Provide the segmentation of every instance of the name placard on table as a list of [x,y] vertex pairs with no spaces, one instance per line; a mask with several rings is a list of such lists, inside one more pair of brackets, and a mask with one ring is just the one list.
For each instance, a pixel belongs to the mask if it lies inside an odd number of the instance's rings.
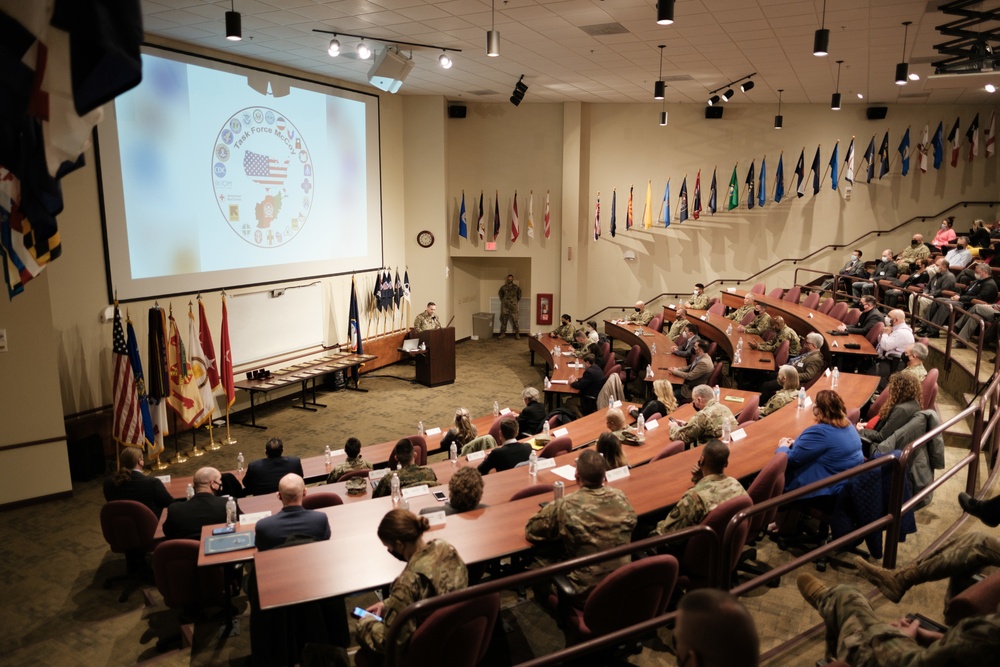
[[539,458],[536,465],[536,470],[542,470],[552,468],[554,468],[556,463],[554,458]]
[[630,470],[628,465],[606,471],[606,482],[612,482],[630,476]]
[[568,428],[562,426],[561,428],[554,430],[551,434],[554,438],[566,436],[569,434]]
[[429,494],[429,487],[426,483],[422,485],[420,485],[402,489],[402,494],[403,498],[408,499]]
[[436,427],[425,431],[425,436],[434,436],[439,434],[443,431],[440,427]]
[[478,461],[484,459],[487,455],[487,451],[480,451],[470,452],[466,457],[468,462]]

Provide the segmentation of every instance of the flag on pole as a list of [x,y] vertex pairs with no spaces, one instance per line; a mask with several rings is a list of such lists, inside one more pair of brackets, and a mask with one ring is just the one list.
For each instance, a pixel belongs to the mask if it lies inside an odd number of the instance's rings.
[[170,393],[167,399],[168,406],[175,411],[185,424],[195,427],[200,426],[207,417],[205,407],[199,391],[194,372],[189,362],[175,319],[172,314],[168,317],[169,329],[167,351],[167,362]]
[[483,192],[481,190],[481,194],[479,202],[478,231],[480,240],[485,240],[486,236],[486,230],[484,212]]
[[779,156],[779,160],[775,175],[775,182],[774,201],[779,204],[784,197],[785,191],[783,165],[783,151]]
[[762,160],[758,183],[758,206],[763,207],[766,202],[766,155]]
[[222,300],[222,321],[220,337],[221,380],[224,391],[227,398],[227,408],[232,406],[235,401],[235,388],[234,383],[232,354],[229,333],[227,304],[225,295],[223,293]]
[[544,219],[544,236],[546,239],[550,238],[551,233],[550,216],[550,195],[548,190],[546,193],[543,221]]
[[748,190],[747,206],[750,211],[756,206],[755,185],[755,162],[752,160],[745,180]]
[[702,209],[700,178],[700,168],[697,173],[694,191],[694,199],[693,203],[692,216],[694,220],[698,220]]
[[140,405],[136,384],[124,331],[122,326],[120,312],[116,302],[113,327],[113,357],[114,365],[113,388],[113,425],[112,436],[115,441],[124,446],[133,447],[143,447],[145,440]]
[[936,170],[940,169],[941,164],[943,160],[944,149],[943,128],[943,121],[939,121],[939,124],[932,139],[933,155],[933,165]]
[[956,168],[959,155],[961,138],[960,129],[960,117],[957,117],[954,125],[948,136],[948,139],[951,145],[952,154],[951,157],[951,165]]
[[922,173],[926,173],[928,168],[929,138],[929,124],[925,124],[921,140],[918,146],[918,165]]
[[908,174],[910,163],[910,129],[908,126],[902,140],[899,146],[898,151],[901,157],[901,172],[904,177]]
[[818,145],[811,167],[811,170],[813,178],[813,195],[815,196],[820,191],[820,176],[819,172],[820,166],[820,146]]
[[686,184],[686,174],[682,181],[682,186],[680,191],[678,209],[678,220],[682,223],[688,219],[688,196]]
[[600,215],[600,193],[598,190],[597,194],[595,208],[594,237],[595,242],[600,238],[601,234]]
[[717,167],[714,167],[710,189],[710,193],[708,209],[713,216],[717,211]]
[[199,309],[199,337],[201,348],[204,353],[204,359],[210,385],[213,392],[220,387],[220,379],[216,354],[208,323],[206,311],[203,301],[199,295],[198,299]]
[[804,155],[804,147],[800,153],[800,156],[796,165],[795,173],[797,180],[797,185],[796,189],[797,195],[800,198],[804,197],[805,193],[805,178]]
[[402,282],[399,275],[397,266],[395,273],[393,288],[393,304],[395,309],[399,309],[403,298],[403,289]]
[[459,237],[468,239],[468,233],[467,220],[465,195],[463,190],[460,210],[459,223]]
[[411,302],[411,291],[410,282],[408,276],[408,269],[404,267],[403,289],[402,298],[409,306]]
[[205,354],[200,342],[200,338],[197,329],[197,323],[193,311],[193,307],[189,302],[189,338],[191,351],[190,358],[190,364],[202,403],[205,407],[204,418],[198,425],[209,422],[218,411],[218,407],[210,384]]
[[995,152],[995,111],[992,111],[989,124],[985,130],[984,134],[985,144],[985,157],[987,158],[992,157]]
[[661,209],[659,217],[659,222],[664,224],[665,227],[669,226],[671,218],[670,203],[670,180],[669,177],[666,183],[664,195],[661,204]]
[[879,156],[880,162],[879,177],[880,181],[889,170],[889,141],[888,130],[885,133],[879,149]]
[[495,194],[494,215],[494,219],[493,240],[496,241],[499,236],[501,228],[501,221],[499,211],[499,206],[498,189]]
[[645,205],[643,215],[643,229],[649,229],[652,225],[652,214],[651,210],[652,206],[652,201],[651,180],[647,180],[647,189],[645,201]]
[[979,153],[979,115],[977,112],[971,124],[968,129],[966,135],[970,145],[969,152],[969,158],[970,163]]
[[848,149],[845,161],[846,168],[845,175],[845,180],[853,186],[855,178],[855,155],[854,138],[853,136]]
[[873,180],[874,172],[875,149],[874,146],[875,136],[874,134],[865,152],[864,157],[867,163],[866,170],[866,182],[869,183]]
[[517,193],[515,189],[512,208],[513,212],[511,220],[511,241],[516,242],[519,236],[519,225],[517,201]]
[[169,434],[166,398],[169,394],[169,384],[167,368],[166,321],[164,310],[155,305],[148,311],[148,340],[147,357],[149,376],[146,385],[154,436],[150,453],[151,457],[164,450],[164,436]]
[[831,187],[835,192],[838,188],[839,174],[839,139],[836,143],[831,156],[829,165],[831,169]]
[[135,381],[145,446],[150,457],[155,453],[152,451],[155,440],[155,433],[150,411],[147,395],[141,359],[139,353],[135,331],[131,320],[127,319],[126,323],[127,335],[127,345],[128,355]]
[[[351,295],[349,307],[349,315],[348,340],[351,352],[359,355],[364,354],[363,349],[363,340],[360,331],[360,321],[355,279],[352,275],[352,282]],[[356,364],[351,368],[352,378],[356,384],[359,378],[360,370],[360,366]],[[398,279],[398,268],[397,270],[397,281]]]
[[730,211],[738,207],[739,203],[739,187],[737,175],[737,163],[734,167],[729,185],[727,204],[727,211]]
[[616,235],[616,188],[613,188],[613,193],[611,207],[611,212],[610,233],[613,239]]
[[533,189],[529,193],[529,201],[527,219],[527,234],[528,238],[534,238],[534,229],[533,206]]
[[633,191],[634,189],[632,184],[630,184],[629,198],[628,200],[626,218],[626,231],[631,230],[634,224],[633,217]]

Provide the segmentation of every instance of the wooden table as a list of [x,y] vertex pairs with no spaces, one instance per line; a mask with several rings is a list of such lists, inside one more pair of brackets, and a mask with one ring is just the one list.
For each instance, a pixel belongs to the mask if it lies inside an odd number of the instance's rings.
[[[609,321],[604,322],[605,332],[610,338],[621,341],[629,347],[637,345],[642,349],[641,369],[637,371],[642,373],[649,385],[656,380],[663,379],[675,384],[683,384],[684,379],[669,373],[668,368],[682,368],[688,365],[690,361],[670,353],[675,344],[668,336],[647,326],[641,326],[625,321]],[[652,366],[653,376],[645,376],[645,370],[647,364]],[[652,353],[655,344],[657,354]]]
[[[742,370],[767,371],[776,371],[774,357],[772,352],[751,349],[749,343],[763,343],[763,338],[755,334],[741,333],[737,330],[738,324],[722,316],[713,314],[707,311],[687,310],[689,321],[698,327],[699,336],[716,344],[731,359],[730,368]],[[673,305],[665,306],[663,313],[664,321],[674,322],[677,317],[677,312]],[[741,338],[744,343],[739,362],[735,358],[735,351]],[[726,333],[731,325],[732,333]]]
[[[387,584],[399,574],[404,565],[389,555],[375,533],[376,520],[391,506],[391,499],[377,499],[369,502],[323,510],[330,514],[334,538],[329,541],[258,553],[254,557],[262,608],[271,608],[376,588]],[[430,531],[426,537],[445,539],[453,545],[467,564],[483,562],[526,550],[531,546],[524,537],[524,526],[546,498],[532,497],[448,517],[446,525]],[[623,490],[638,514],[642,515],[662,510],[676,503],[691,485],[689,471],[702,453],[696,448],[632,469],[630,476],[611,484]],[[792,402],[762,420],[744,426],[746,437],[733,443],[727,473],[739,479],[755,474],[771,459],[781,437],[795,437],[814,422],[811,410],[800,410]],[[838,389],[850,409],[866,402],[879,380],[873,376],[844,374]],[[808,391],[814,400],[816,392],[829,387],[829,378],[823,377]],[[411,499],[411,509],[418,512],[429,497]],[[538,473],[538,482],[550,481],[556,475],[547,470]],[[669,429],[662,427],[650,433],[650,438]],[[505,472],[527,476],[523,468]],[[490,475],[486,479],[488,489],[495,477]],[[574,487],[574,483],[566,483],[568,493]],[[629,448],[630,458],[637,448]]]
[[[567,343],[561,338],[545,334],[539,336],[528,336],[527,340],[530,353],[530,364],[534,365],[536,352],[546,364],[546,373],[549,377],[551,383],[549,387],[544,389],[546,406],[551,410],[558,406],[563,396],[570,395],[577,395],[579,391],[568,385],[582,374],[583,369],[570,367],[571,363],[575,364],[579,361],[571,354],[574,348],[571,344]],[[557,346],[561,348],[561,354],[556,358],[554,350]]]

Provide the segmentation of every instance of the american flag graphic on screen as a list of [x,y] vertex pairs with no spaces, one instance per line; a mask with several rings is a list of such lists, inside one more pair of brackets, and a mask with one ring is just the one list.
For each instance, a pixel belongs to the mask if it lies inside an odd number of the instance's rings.
[[276,159],[251,151],[246,151],[243,163],[245,174],[255,182],[267,186],[282,186],[288,174],[288,161],[281,163]]

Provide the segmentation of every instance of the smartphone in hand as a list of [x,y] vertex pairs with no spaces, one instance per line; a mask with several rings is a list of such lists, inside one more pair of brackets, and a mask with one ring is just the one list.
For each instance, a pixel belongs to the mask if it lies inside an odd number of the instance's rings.
[[382,617],[376,615],[364,609],[356,606],[352,612],[353,617],[360,619],[367,618],[371,618],[377,621],[382,622]]

